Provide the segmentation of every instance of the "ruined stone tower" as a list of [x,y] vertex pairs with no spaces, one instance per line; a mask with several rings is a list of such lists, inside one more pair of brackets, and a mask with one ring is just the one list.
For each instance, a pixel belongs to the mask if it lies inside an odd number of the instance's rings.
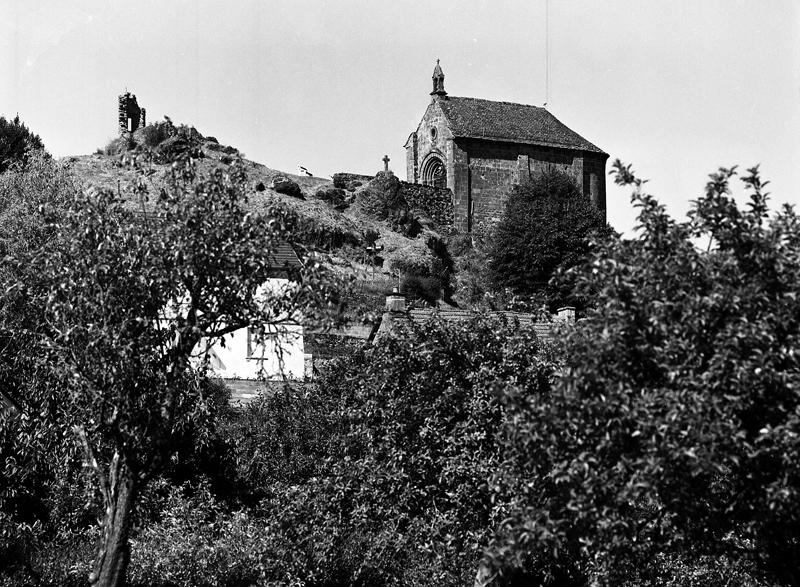
[[128,92],[118,97],[118,113],[119,131],[121,135],[127,132],[133,132],[139,128],[146,126],[146,112],[145,108],[140,108],[137,102],[136,96]]

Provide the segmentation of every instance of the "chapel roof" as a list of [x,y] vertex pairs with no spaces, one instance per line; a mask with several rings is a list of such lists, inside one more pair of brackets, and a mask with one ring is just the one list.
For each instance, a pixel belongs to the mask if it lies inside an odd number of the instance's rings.
[[549,146],[587,151],[604,154],[605,152],[570,129],[544,108],[522,104],[464,97],[448,97],[437,102],[449,123],[450,129],[456,138],[470,138]]

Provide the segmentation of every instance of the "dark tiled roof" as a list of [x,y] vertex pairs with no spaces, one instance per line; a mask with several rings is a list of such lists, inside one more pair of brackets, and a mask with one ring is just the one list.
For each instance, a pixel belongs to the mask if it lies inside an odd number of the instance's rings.
[[[555,324],[551,322],[543,322],[534,320],[534,316],[531,314],[503,311],[482,312],[481,315],[495,317],[504,316],[509,322],[516,320],[522,327],[532,327],[536,333],[538,338],[542,340],[548,341],[552,340],[552,330]],[[420,324],[424,323],[435,315],[445,320],[455,322],[466,321],[476,316],[477,312],[468,310],[448,309],[410,309],[409,316],[414,323]]]
[[567,127],[544,108],[529,105],[472,98],[458,97],[448,97],[438,102],[449,122],[451,130],[455,137],[473,138],[550,146],[588,151],[605,154],[603,151]]

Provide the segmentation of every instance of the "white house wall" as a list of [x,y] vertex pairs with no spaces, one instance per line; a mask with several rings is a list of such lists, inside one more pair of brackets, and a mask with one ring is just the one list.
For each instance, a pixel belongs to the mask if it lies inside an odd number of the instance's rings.
[[[271,380],[303,378],[305,366],[303,328],[299,323],[299,317],[284,317],[287,321],[276,326],[268,326],[263,337],[242,328],[215,341],[209,346],[207,340],[200,343],[196,359],[201,362],[207,353],[209,375],[225,379],[264,379]],[[271,297],[280,295],[282,289],[298,287],[296,283],[280,278],[271,278],[261,286],[257,295],[267,303]]]
[[225,337],[224,342],[216,341],[209,352],[209,367],[210,375],[224,379],[302,379],[304,375],[304,355],[303,328],[299,325],[284,325],[279,330],[272,327],[261,344],[257,342],[257,336],[254,332],[248,337],[247,329],[241,329]]

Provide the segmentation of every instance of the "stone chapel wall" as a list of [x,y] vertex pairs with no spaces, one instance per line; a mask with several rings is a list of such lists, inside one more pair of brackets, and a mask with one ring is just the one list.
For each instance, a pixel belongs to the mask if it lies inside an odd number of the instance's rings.
[[[506,199],[513,186],[546,169],[557,169],[574,177],[579,186],[583,187],[583,192],[589,196],[590,186],[594,185],[596,190],[600,190],[599,185],[604,178],[604,159],[593,163],[590,172],[584,170],[585,157],[584,153],[551,147],[461,139],[457,141],[461,149],[469,154],[469,172],[470,194],[472,202],[472,223],[495,220],[502,216]],[[602,199],[603,210],[605,203],[605,196],[598,193],[597,200]],[[600,179],[591,179],[592,174]]]

